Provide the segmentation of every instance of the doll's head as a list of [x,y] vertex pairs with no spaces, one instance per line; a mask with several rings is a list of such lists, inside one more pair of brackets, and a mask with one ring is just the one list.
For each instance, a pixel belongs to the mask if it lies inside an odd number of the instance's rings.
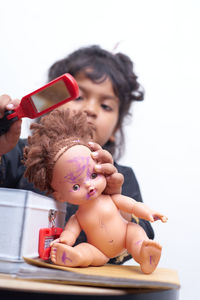
[[79,112],[72,112],[68,110],[59,110],[57,109],[41,118],[40,123],[34,123],[30,126],[34,133],[28,139],[28,145],[24,151],[24,163],[26,167],[25,176],[31,182],[39,189],[42,191],[46,191],[48,194],[54,191],[51,185],[54,167],[56,163],[66,150],[76,145],[83,145],[87,146],[89,141],[92,139],[92,127],[87,123],[86,114]]
[[51,185],[54,191],[53,194],[55,199],[61,202],[69,202],[73,204],[79,205],[84,204],[89,204],[90,200],[93,200],[100,196],[106,186],[106,181],[105,176],[96,173],[94,169],[95,163],[91,156],[91,151],[87,146],[81,145],[75,145],[63,152],[62,153],[56,161],[53,170],[52,180]]

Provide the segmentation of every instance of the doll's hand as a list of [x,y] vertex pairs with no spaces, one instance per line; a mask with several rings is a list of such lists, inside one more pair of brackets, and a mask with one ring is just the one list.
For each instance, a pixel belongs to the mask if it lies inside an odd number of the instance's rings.
[[135,202],[134,206],[133,207],[133,214],[139,218],[147,220],[151,222],[153,222],[157,220],[160,220],[165,223],[166,221],[167,223],[168,218],[162,214],[150,209],[150,208],[143,203],[139,202]]
[[[0,151],[0,155],[4,154],[8,152],[14,148],[18,141],[20,136],[21,130],[21,125],[22,121],[20,120],[18,120],[11,125],[9,131],[4,134],[0,136],[0,146],[1,144]],[[19,105],[20,101],[21,100],[13,100],[7,95],[1,95],[0,98],[0,118],[3,118],[5,109],[6,110],[11,110]]]
[[54,240],[50,243],[50,247],[51,247],[56,243],[60,243],[65,244],[69,245],[68,244],[72,245],[69,243],[69,241],[62,237],[60,237]]
[[67,244],[65,245],[73,246],[75,242],[76,239],[75,238],[73,232],[67,231],[64,230],[61,234],[60,237],[54,240],[50,243],[50,247],[54,246],[53,245],[53,244],[58,243]]
[[152,215],[152,216],[154,220],[155,221],[160,220],[164,223],[166,223],[168,220],[168,218],[164,215],[157,212],[154,212]]
[[96,143],[90,141],[89,146],[89,147],[92,152],[92,157],[97,163],[95,166],[95,171],[104,175],[105,175],[107,181],[107,185],[103,193],[112,195],[113,194],[120,194],[121,192],[122,185],[124,181],[124,178],[122,174],[117,172],[119,171],[116,168],[113,164],[113,159],[111,154],[107,151],[102,149],[100,145]]
[[50,247],[51,247],[56,243],[60,243],[60,238],[58,238],[54,240],[50,243]]

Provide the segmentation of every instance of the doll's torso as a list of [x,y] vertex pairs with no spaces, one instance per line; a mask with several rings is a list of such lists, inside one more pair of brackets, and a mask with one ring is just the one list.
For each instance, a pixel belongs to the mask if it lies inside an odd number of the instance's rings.
[[112,199],[110,195],[101,195],[96,199],[90,202],[89,205],[84,206],[80,206],[76,214],[79,223],[81,227],[85,233],[87,237],[88,242],[96,247],[101,251],[108,257],[114,257],[122,252],[126,247],[125,243],[126,239],[127,222],[120,214],[118,209]]

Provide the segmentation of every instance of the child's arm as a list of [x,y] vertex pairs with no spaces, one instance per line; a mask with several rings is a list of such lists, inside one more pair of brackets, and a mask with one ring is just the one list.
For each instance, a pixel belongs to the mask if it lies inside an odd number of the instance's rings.
[[65,226],[65,227],[59,238],[53,241],[52,242],[50,246],[51,246],[55,243],[61,243],[66,244],[70,246],[73,246],[75,242],[81,231],[81,228],[76,217],[76,215],[72,215],[69,220]]
[[118,194],[117,195],[113,195],[111,196],[115,204],[120,210],[133,214],[137,217],[143,219],[153,222],[160,219],[162,222],[166,222],[167,221],[167,217],[162,214],[151,209],[143,203],[135,201],[134,199]]
[[[0,156],[7,153],[13,149],[16,145],[17,144],[20,137],[21,131],[21,125],[22,121],[20,120],[18,120],[13,123],[8,131],[4,134],[0,136],[0,146],[1,144],[0,151]],[[8,95],[0,95],[0,119],[3,118],[6,109],[7,110],[11,110],[15,108],[19,105],[20,101],[21,100],[14,99],[16,100],[12,100]]]

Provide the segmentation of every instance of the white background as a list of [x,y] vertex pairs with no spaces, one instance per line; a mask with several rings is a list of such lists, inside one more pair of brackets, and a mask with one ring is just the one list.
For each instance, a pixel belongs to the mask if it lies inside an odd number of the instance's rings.
[[[160,222],[153,224],[157,239],[163,246],[163,251],[160,267],[172,268],[178,271],[182,287],[181,286],[180,300],[193,299],[199,299],[197,292],[199,281],[200,257],[199,227],[200,163],[199,157],[200,149],[199,135],[200,127],[199,116],[200,104],[199,80],[200,64],[200,17],[200,0],[126,0],[122,1],[114,0],[72,0],[53,0],[6,1],[0,0],[0,94],[7,93],[13,97],[19,98],[44,84],[47,79],[47,70],[54,61],[63,57],[80,46],[98,44],[111,51],[119,41],[117,50],[129,55],[135,63],[135,70],[146,91],[146,97],[144,102],[136,103],[134,107],[132,123],[126,126],[126,153],[120,162],[133,167],[138,178],[145,203],[152,207],[165,213],[169,219],[167,225]],[[26,136],[29,123],[24,120],[22,137]]]

